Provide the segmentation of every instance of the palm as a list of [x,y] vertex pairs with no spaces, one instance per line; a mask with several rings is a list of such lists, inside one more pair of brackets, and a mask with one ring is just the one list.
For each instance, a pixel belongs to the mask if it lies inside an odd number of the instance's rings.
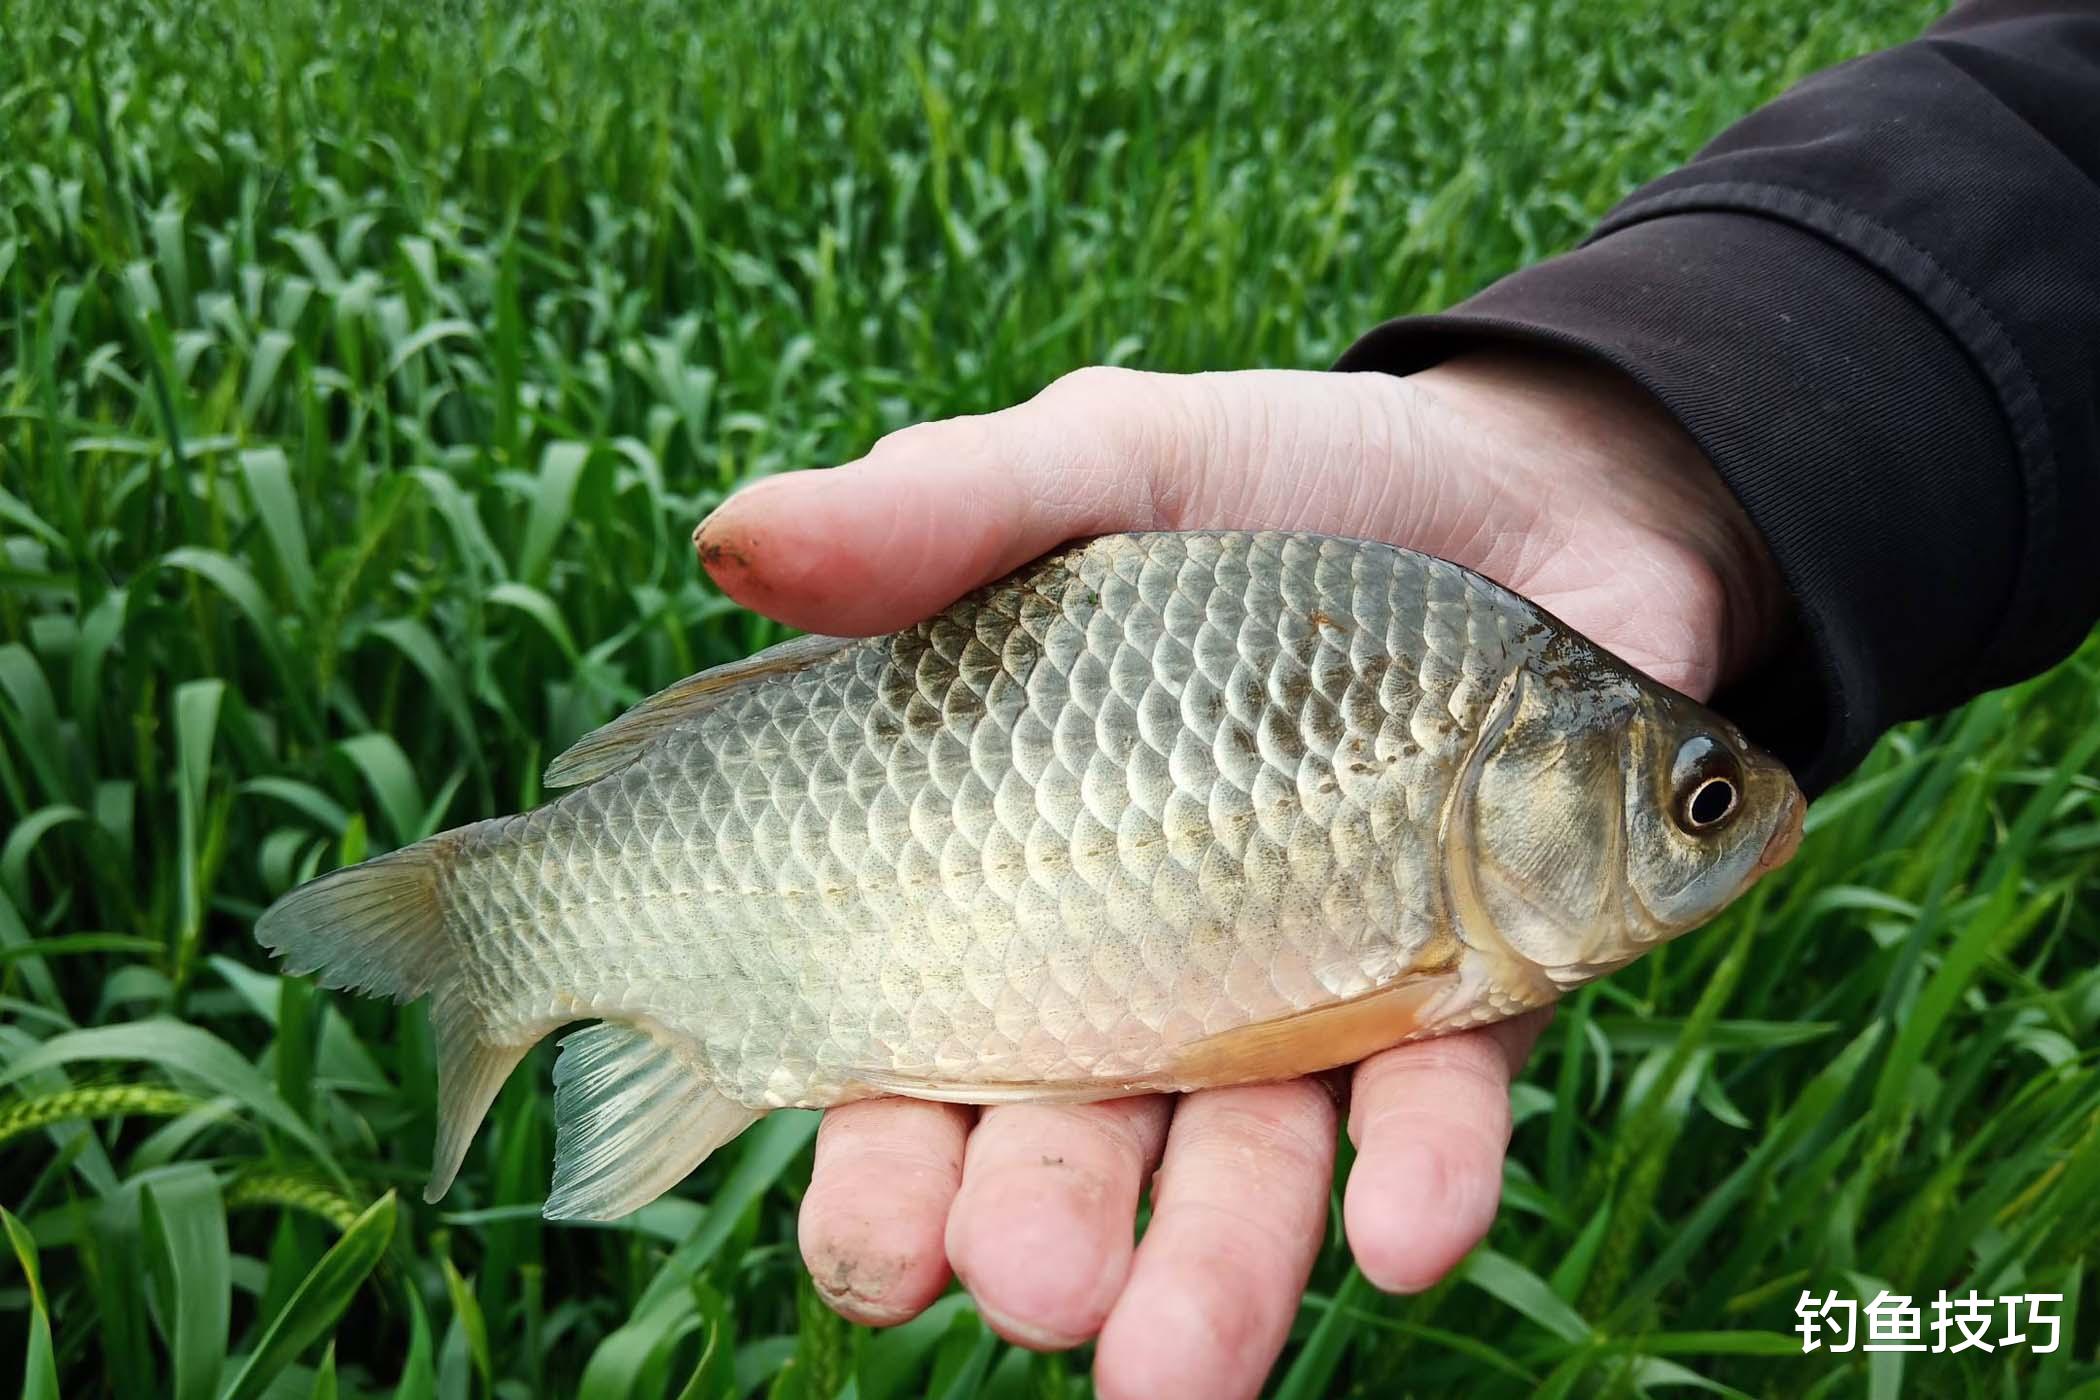
[[[1405,380],[1266,372],[1181,378],[1098,372],[1074,376],[1015,410],[905,430],[844,471],[773,479],[711,517],[696,541],[715,578],[740,601],[809,630],[869,634],[903,626],[1068,537],[1128,528],[1289,527],[1388,540],[1463,562],[1521,591],[1660,679],[1703,696],[1759,628],[1726,600],[1759,595],[1730,572],[1748,534],[1691,446],[1625,386],[1572,366],[1486,361]],[[1104,1395],[1251,1395],[1282,1343],[1324,1229],[1338,1110],[1321,1083],[1300,1081],[1082,1106],[1017,1105],[982,1110],[878,1099],[828,1113],[802,1218],[802,1248],[818,1287],[849,1317],[879,1325],[912,1317],[942,1290],[952,1265],[995,1330],[1027,1346],[1065,1347],[1098,1335],[1097,1382]],[[1365,1275],[1389,1289],[1423,1288],[1447,1271],[1492,1223],[1509,1129],[1508,1080],[1543,1022],[1532,1018],[1379,1053],[1353,1070],[1349,1130],[1359,1152],[1344,1202],[1349,1239]],[[1134,1210],[1154,1168],[1152,1224],[1134,1249]]]

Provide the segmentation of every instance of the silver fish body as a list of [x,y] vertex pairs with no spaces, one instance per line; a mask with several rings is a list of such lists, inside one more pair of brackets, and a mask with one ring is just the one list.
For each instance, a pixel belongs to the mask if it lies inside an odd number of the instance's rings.
[[[1723,722],[1642,678],[1515,595],[1453,564],[1385,546],[1303,533],[1211,532],[1107,536],[1059,550],[913,628],[869,640],[810,638],[675,686],[579,744],[549,775],[583,784],[535,810],[463,828],[307,887],[271,910],[258,935],[337,984],[434,997],[433,1020],[449,1047],[441,1182],[515,1059],[552,1028],[587,1018],[606,1024],[567,1041],[556,1079],[563,1137],[551,1214],[618,1214],[663,1189],[760,1112],[893,1092],[970,1101],[1100,1097],[1302,1074],[1401,1040],[1512,1016],[1707,916],[1771,861],[1800,807],[1790,781]],[[1758,808],[1729,842],[1646,855],[1684,808],[1680,729],[1726,750],[1735,802]]]

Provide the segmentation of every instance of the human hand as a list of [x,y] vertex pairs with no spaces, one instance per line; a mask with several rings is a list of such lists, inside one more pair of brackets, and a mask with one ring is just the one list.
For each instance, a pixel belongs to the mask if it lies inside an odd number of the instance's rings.
[[[1610,372],[1555,355],[1496,351],[1406,378],[1266,370],[1176,377],[1097,368],[1068,376],[1017,408],[902,429],[845,468],[766,479],[728,501],[695,534],[702,560],[725,592],[759,611],[809,630],[852,635],[896,630],[1073,536],[1141,529],[1288,528],[1386,540],[1457,561],[1514,588],[1654,677],[1700,698],[1750,661],[1778,624],[1782,593],[1762,544],[1695,445],[1638,389]],[[801,1248],[819,1290],[846,1317],[877,1326],[908,1320],[941,1293],[952,1266],[995,1331],[1024,1346],[1059,1349],[1098,1336],[1096,1383],[1104,1397],[1254,1395],[1283,1343],[1323,1234],[1335,1145],[1336,1099],[1319,1080],[1087,1104],[962,1107],[889,1098],[827,1112],[800,1223]],[[1537,1014],[1372,1055],[1351,1072],[1348,1129],[1358,1152],[1343,1204],[1348,1239],[1365,1277],[1386,1290],[1417,1291],[1441,1277],[1486,1233],[1498,1203],[1510,1123],[1508,1084],[1545,1021]],[[1153,1171],[1153,1218],[1134,1247],[1134,1211]]]

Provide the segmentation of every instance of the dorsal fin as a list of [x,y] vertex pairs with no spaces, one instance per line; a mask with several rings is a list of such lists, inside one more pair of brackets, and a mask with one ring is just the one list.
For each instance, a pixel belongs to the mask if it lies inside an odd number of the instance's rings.
[[569,787],[596,780],[629,765],[648,741],[720,702],[726,695],[773,676],[803,670],[824,660],[859,639],[811,635],[785,641],[746,658],[698,673],[674,684],[640,702],[615,719],[583,736],[550,763],[542,779],[547,787]]

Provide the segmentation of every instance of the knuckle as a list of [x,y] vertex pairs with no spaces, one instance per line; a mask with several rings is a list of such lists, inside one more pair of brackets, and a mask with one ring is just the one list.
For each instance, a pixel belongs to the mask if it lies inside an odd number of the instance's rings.
[[1469,1087],[1478,1086],[1491,1089],[1498,1095],[1506,1095],[1508,1084],[1506,1061],[1492,1039],[1480,1034],[1459,1034],[1423,1040],[1404,1047],[1378,1067],[1385,1072],[1421,1076],[1429,1083],[1455,1078],[1462,1079]]
[[1317,1089],[1308,1089],[1307,1102],[1281,1107],[1266,1105],[1238,1105],[1221,1110],[1205,1135],[1213,1142],[1256,1164],[1267,1164],[1267,1170],[1295,1178],[1325,1170],[1332,1154],[1331,1131],[1332,1117],[1325,1098]]
[[893,1184],[930,1185],[953,1180],[961,1171],[962,1152],[959,1146],[946,1143],[911,1140],[892,1142],[870,1140],[858,1146],[855,1152],[854,1175],[864,1184],[867,1179],[880,1179]]
[[1351,397],[1355,431],[1363,455],[1381,462],[1417,460],[1424,456],[1425,427],[1421,392],[1402,378],[1384,374],[1340,375],[1342,391]]
[[1062,1169],[1106,1191],[1112,1179],[1136,1180],[1143,1172],[1155,1150],[1158,1134],[1147,1112],[1114,1104],[1088,1105],[1040,1105],[1028,1116],[1026,1162],[1045,1168]]
[[1371,1134],[1402,1136],[1429,1143],[1449,1145],[1484,1144],[1498,1156],[1512,1129],[1507,1063],[1499,1046],[1485,1036],[1469,1034],[1408,1045],[1367,1062],[1359,1072],[1349,1126],[1351,1136],[1361,1147]]
[[[1219,1278],[1274,1278],[1279,1272],[1294,1273],[1299,1260],[1317,1249],[1320,1237],[1317,1227],[1308,1233],[1293,1215],[1261,1207],[1250,1192],[1236,1197],[1217,1194],[1177,1199],[1170,1206],[1178,1217],[1181,1247],[1206,1263],[1204,1275]],[[1271,1302],[1241,1289],[1205,1289],[1190,1301],[1207,1320],[1204,1330],[1222,1338],[1244,1336]]]
[[985,430],[980,417],[966,416],[920,422],[893,430],[877,440],[868,456],[894,459],[950,459],[969,454],[982,444]]
[[1099,365],[1074,369],[1048,385],[1033,403],[1061,430],[1072,434],[1067,474],[1098,489],[1102,474],[1111,474],[1127,502],[1125,514],[1152,527],[1180,528],[1187,499],[1196,492],[1212,446],[1221,440],[1226,414],[1215,388],[1201,375],[1173,374]]
[[1461,1167],[1499,1166],[1512,1131],[1512,1119],[1506,1095],[1476,1105],[1411,1099],[1390,1103],[1364,1113],[1351,1127],[1361,1152],[1375,1138],[1382,1143],[1413,1141],[1428,1146],[1427,1159],[1447,1174]]
[[1115,400],[1136,391],[1142,381],[1158,377],[1137,370],[1107,365],[1090,365],[1068,371],[1052,382],[1044,391],[1045,395],[1061,399],[1086,399]]

